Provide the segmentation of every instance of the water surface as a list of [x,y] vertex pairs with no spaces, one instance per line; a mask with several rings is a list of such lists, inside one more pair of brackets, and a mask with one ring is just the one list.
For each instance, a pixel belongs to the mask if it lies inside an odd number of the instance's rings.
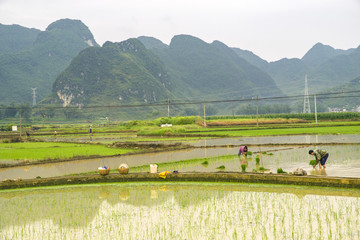
[[[305,169],[309,174],[346,177],[360,177],[360,143],[360,139],[359,135],[308,135],[302,136],[284,136],[260,137],[209,139],[189,142],[198,148],[166,152],[132,155],[125,155],[118,157],[111,157],[47,164],[0,169],[0,180],[21,178],[24,179],[31,179],[39,176],[43,178],[95,171],[101,166],[105,165],[116,170],[121,163],[125,163],[132,167],[160,163],[173,162],[198,158],[204,158],[215,157],[225,155],[233,155],[233,159],[228,159],[221,161],[209,161],[209,164],[205,166],[198,162],[194,162],[190,164],[168,166],[164,169],[159,168],[159,171],[176,171],[190,172],[194,171],[201,172],[209,172],[220,171],[216,168],[224,164],[226,171],[241,171],[241,164],[247,164],[246,171],[250,172],[263,167],[276,174],[278,168],[282,168],[285,171],[289,172],[299,168]],[[332,145],[321,145],[318,147],[328,150],[330,156],[326,165],[327,169],[324,171],[314,171],[309,164],[309,161],[315,157],[308,155],[308,150],[316,148],[318,143],[328,143]],[[232,146],[248,145],[246,144],[255,144],[250,146],[249,150],[254,152],[253,158],[249,157],[245,160],[237,157],[238,147],[229,147]],[[261,160],[260,165],[256,165],[255,156],[265,151],[273,154],[272,156],[265,154],[260,154]],[[287,146],[271,146],[271,144],[286,144],[294,144]],[[296,144],[311,144],[308,146],[296,145]],[[334,145],[335,142],[343,144],[339,145]]]
[[0,191],[0,234],[3,239],[165,239],[360,239],[360,196],[357,190],[309,187],[249,184],[195,183],[149,183],[133,184],[121,183],[123,184],[109,184],[44,188],[4,191]]

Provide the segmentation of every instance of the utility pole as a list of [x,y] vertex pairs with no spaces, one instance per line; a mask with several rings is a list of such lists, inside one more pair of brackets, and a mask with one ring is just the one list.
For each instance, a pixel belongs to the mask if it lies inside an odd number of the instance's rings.
[[232,100],[232,114],[234,118],[234,102]]
[[317,124],[317,108],[316,104],[317,106],[316,101],[316,95],[314,95],[314,102],[315,108],[314,106],[315,114],[315,124]]
[[20,114],[20,139],[22,136],[22,110],[21,108],[19,112]]
[[204,127],[206,127],[206,120],[205,107],[205,101],[203,104],[204,120]]
[[303,113],[311,113],[309,98],[308,88],[307,79],[307,75],[305,75],[305,84],[304,99]]
[[259,126],[258,119],[258,112],[259,114],[258,107],[258,95],[256,98],[257,112],[257,128]]
[[168,119],[170,116],[170,101],[168,97]]

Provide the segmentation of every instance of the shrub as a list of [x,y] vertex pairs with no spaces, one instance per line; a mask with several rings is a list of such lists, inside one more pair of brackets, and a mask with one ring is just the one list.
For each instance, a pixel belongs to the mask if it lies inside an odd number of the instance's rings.
[[159,126],[162,124],[182,125],[194,124],[199,117],[191,116],[189,117],[164,117],[156,119],[152,122],[156,125]]
[[139,137],[140,135],[147,136],[170,136],[184,133],[185,132],[185,128],[179,127],[176,128],[172,127],[171,128],[167,127],[165,128],[146,128],[139,131],[138,133]]

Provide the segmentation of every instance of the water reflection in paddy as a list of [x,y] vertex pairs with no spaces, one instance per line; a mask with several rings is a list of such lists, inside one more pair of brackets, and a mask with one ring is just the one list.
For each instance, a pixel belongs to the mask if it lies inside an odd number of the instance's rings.
[[[67,162],[0,169],[0,180],[7,179],[12,179],[20,177],[24,179],[34,178],[38,176],[43,177],[50,177],[78,173],[95,171],[100,166],[106,165],[115,170],[122,163],[126,163],[131,167],[147,165],[154,163],[169,163],[184,160],[183,164],[176,163],[172,165],[168,164],[164,167],[160,167],[159,171],[176,171],[189,172],[193,171],[200,172],[209,172],[220,171],[216,168],[224,164],[226,171],[241,172],[241,164],[247,164],[247,172],[263,167],[276,174],[278,168],[282,168],[285,171],[291,171],[297,168],[304,168],[309,174],[320,175],[350,177],[360,177],[360,145],[342,145],[338,146],[326,145],[320,148],[328,150],[330,155],[326,165],[327,167],[326,171],[314,171],[308,162],[314,157],[307,154],[310,147],[298,146],[280,146],[272,147],[256,146],[250,147],[250,151],[254,152],[253,156],[246,159],[241,159],[237,156],[238,148],[232,147],[210,148],[192,149],[168,152],[146,154],[132,155],[117,157],[83,160]],[[187,159],[210,158],[207,165],[201,164],[204,160],[194,161],[186,161]],[[274,155],[260,154],[261,161],[257,166],[255,159],[256,155],[263,152],[271,153]],[[215,157],[224,155],[233,155],[233,157],[227,158]]]
[[[190,137],[187,139],[182,137],[181,140],[176,140],[176,138],[171,138],[174,140],[167,141],[165,136],[163,139],[163,143],[179,142],[183,142],[190,145],[195,146],[222,146],[226,145],[255,144],[305,144],[328,143],[360,143],[360,139],[359,135],[351,134],[345,135],[293,135],[271,136],[246,137],[224,138],[205,139],[197,140]],[[136,136],[128,137],[130,138],[118,137],[115,133],[114,135],[100,136],[95,135],[89,139],[89,136],[67,137],[66,135],[58,138],[57,140],[65,142],[99,142],[104,143],[121,142],[129,140],[136,140]],[[44,138],[45,141],[54,141],[54,138]],[[155,143],[150,141],[147,143]],[[147,139],[144,136],[143,139]]]
[[235,145],[250,144],[254,145],[265,144],[315,144],[322,143],[320,144],[355,143],[360,143],[360,136],[354,134],[352,135],[295,135],[273,136],[268,136],[248,137],[226,138],[209,139],[196,141],[190,144],[194,146],[212,146]]
[[188,184],[144,183],[140,184],[119,184],[29,189],[18,191],[0,191],[0,234],[5,239],[39,239],[45,237],[49,239],[359,239],[360,211],[360,196],[358,191],[341,189],[247,184],[216,184],[196,183]]
[[278,168],[281,168],[285,171],[290,172],[298,168],[302,168],[312,175],[321,175],[345,177],[360,177],[360,145],[353,145],[329,146],[325,145],[320,148],[325,149],[329,152],[329,157],[326,166],[327,166],[326,170],[315,170],[309,165],[309,161],[315,159],[313,156],[308,155],[308,150],[314,148],[308,147],[299,147],[276,149],[277,148],[269,149],[257,147],[250,148],[251,151],[266,152],[271,153],[274,155],[260,154],[260,164],[256,165],[255,156],[247,157],[246,159],[235,156],[231,159],[224,161],[219,160],[211,162],[206,166],[199,164],[195,166],[187,166],[178,168],[181,171],[189,171],[210,172],[217,171],[217,167],[224,165],[225,167],[225,171],[241,171],[241,164],[247,164],[247,171],[250,172],[254,169],[259,171],[259,167],[263,167],[276,174]]

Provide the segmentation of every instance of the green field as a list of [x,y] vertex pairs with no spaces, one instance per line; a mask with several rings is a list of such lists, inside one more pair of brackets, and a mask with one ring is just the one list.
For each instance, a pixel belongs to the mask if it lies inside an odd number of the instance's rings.
[[133,149],[124,149],[110,148],[104,145],[92,144],[80,144],[68,143],[46,142],[20,142],[18,143],[0,143],[0,160],[23,160],[36,161],[40,160],[63,159],[69,159],[77,157],[104,156],[108,156],[122,154],[137,151]]
[[257,128],[249,129],[228,129],[224,128],[218,129],[211,129],[188,133],[189,135],[193,134],[200,135],[212,135],[212,136],[216,135],[224,137],[249,136],[260,136],[283,135],[287,135],[310,134],[319,134],[317,135],[324,134],[360,134],[360,126],[348,125],[350,126],[319,126],[309,125],[311,126],[303,127],[279,128],[273,128],[261,129],[263,128],[255,129]]
[[[229,124],[229,118],[219,119],[212,119],[207,121],[216,121],[218,125],[207,127],[202,126],[203,122],[202,118],[186,117],[163,118],[155,120],[139,121],[132,121],[121,123],[115,123],[99,125],[92,125],[93,135],[88,134],[89,124],[30,125],[23,128],[21,138],[19,132],[4,131],[0,131],[0,161],[17,160],[33,161],[44,160],[64,160],[91,157],[96,157],[109,156],[127,153],[136,151],[134,149],[126,149],[110,148],[106,144],[117,142],[156,142],[160,143],[173,141],[185,143],[193,140],[218,137],[265,136],[286,135],[298,135],[305,134],[310,135],[339,134],[360,134],[360,121],[357,119],[344,119],[338,120],[337,114],[333,114],[335,120],[331,121],[322,121],[317,124],[313,122],[289,121],[285,122],[281,119],[277,118],[275,123],[265,123],[265,121],[257,126],[256,121],[251,121],[244,125],[237,125],[242,119],[238,118],[234,118],[232,124]],[[161,127],[160,125],[165,123],[174,124],[169,127]],[[26,132],[30,132],[30,137],[26,137]],[[268,118],[262,118],[259,120],[264,120]],[[55,136],[54,131],[58,134]]]

